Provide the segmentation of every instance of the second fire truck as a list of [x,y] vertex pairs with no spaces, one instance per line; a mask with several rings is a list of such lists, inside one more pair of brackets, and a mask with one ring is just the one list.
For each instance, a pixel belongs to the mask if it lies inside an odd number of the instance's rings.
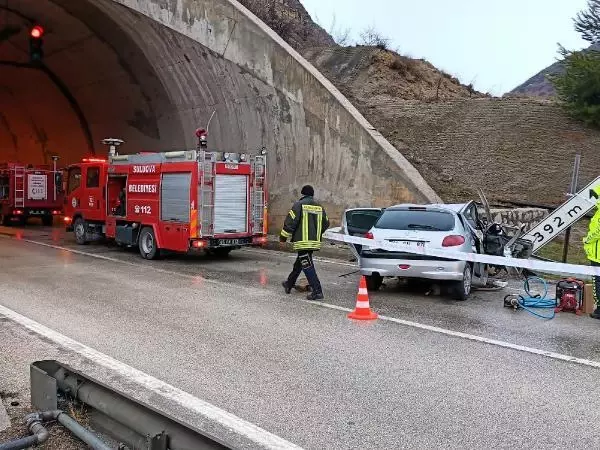
[[68,167],[65,202],[65,220],[68,232],[73,230],[77,244],[84,244],[102,237],[113,239],[120,245],[137,246],[142,257],[150,260],[159,256],[161,250],[180,252],[203,250],[213,254],[226,255],[233,249],[245,246],[259,246],[266,243],[267,215],[266,154],[253,155],[208,151],[206,145],[206,132],[200,129],[196,133],[199,140],[198,149],[190,150],[122,155],[115,150],[124,142],[116,138],[102,141],[110,147],[108,160],[89,158]]
[[44,225],[52,225],[54,217],[61,214],[63,201],[62,182],[62,172],[56,169],[57,157],[53,157],[54,163],[53,167],[45,165],[41,166],[26,165],[21,163],[6,163],[0,164],[0,224],[5,225],[17,224],[22,225],[31,217],[39,217]]

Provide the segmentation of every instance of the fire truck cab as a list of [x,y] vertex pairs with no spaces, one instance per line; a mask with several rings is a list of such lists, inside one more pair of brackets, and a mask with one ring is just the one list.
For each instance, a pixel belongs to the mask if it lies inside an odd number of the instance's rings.
[[197,132],[200,142],[197,150],[191,150],[121,155],[115,149],[124,142],[115,138],[102,141],[111,147],[108,159],[89,158],[68,167],[66,178],[65,219],[68,231],[73,231],[77,244],[84,244],[104,237],[115,240],[119,245],[139,247],[140,255],[149,260],[159,256],[161,250],[184,252],[198,250],[225,255],[235,248],[263,245],[266,241],[267,188],[266,183],[266,156],[264,151],[257,155],[216,152],[207,150],[205,132],[201,129]]
[[63,201],[62,182],[62,172],[56,169],[57,157],[53,157],[54,167],[43,165],[35,166],[12,162],[0,164],[0,225],[23,224],[31,217],[39,217],[44,225],[52,225],[54,216],[61,214]]

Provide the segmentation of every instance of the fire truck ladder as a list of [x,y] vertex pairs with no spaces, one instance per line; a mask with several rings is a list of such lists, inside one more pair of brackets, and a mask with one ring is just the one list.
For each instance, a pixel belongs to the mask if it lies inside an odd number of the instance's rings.
[[212,152],[202,151],[200,155],[201,163],[198,168],[202,171],[201,176],[200,196],[201,218],[201,225],[200,236],[205,237],[214,236],[214,207],[215,181],[216,155]]
[[254,192],[253,190],[252,208],[253,228],[254,233],[262,232],[263,226],[263,218],[265,202],[264,194],[265,180],[265,174],[266,156],[263,155],[254,157],[252,171]]
[[25,208],[25,167],[19,166],[14,167],[15,181],[14,200],[16,208]]

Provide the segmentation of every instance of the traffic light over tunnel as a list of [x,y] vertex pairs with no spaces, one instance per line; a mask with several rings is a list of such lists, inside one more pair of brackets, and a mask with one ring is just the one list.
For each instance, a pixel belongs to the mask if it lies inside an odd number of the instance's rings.
[[30,58],[30,62],[34,64],[42,62],[44,54],[43,49],[43,42],[44,28],[39,25],[34,25],[30,30],[29,36]]

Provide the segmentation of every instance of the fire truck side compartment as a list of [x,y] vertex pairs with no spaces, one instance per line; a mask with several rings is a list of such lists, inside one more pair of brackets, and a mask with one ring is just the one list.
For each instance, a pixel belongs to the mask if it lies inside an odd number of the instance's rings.
[[160,203],[161,207],[161,221],[170,221],[186,223],[190,221],[190,195],[191,173],[165,173],[162,175],[161,190],[161,199]]
[[248,193],[248,176],[244,175],[216,175],[215,203],[214,234],[225,234],[246,233],[248,230],[248,219],[247,208],[241,208],[240,205],[246,205]]

